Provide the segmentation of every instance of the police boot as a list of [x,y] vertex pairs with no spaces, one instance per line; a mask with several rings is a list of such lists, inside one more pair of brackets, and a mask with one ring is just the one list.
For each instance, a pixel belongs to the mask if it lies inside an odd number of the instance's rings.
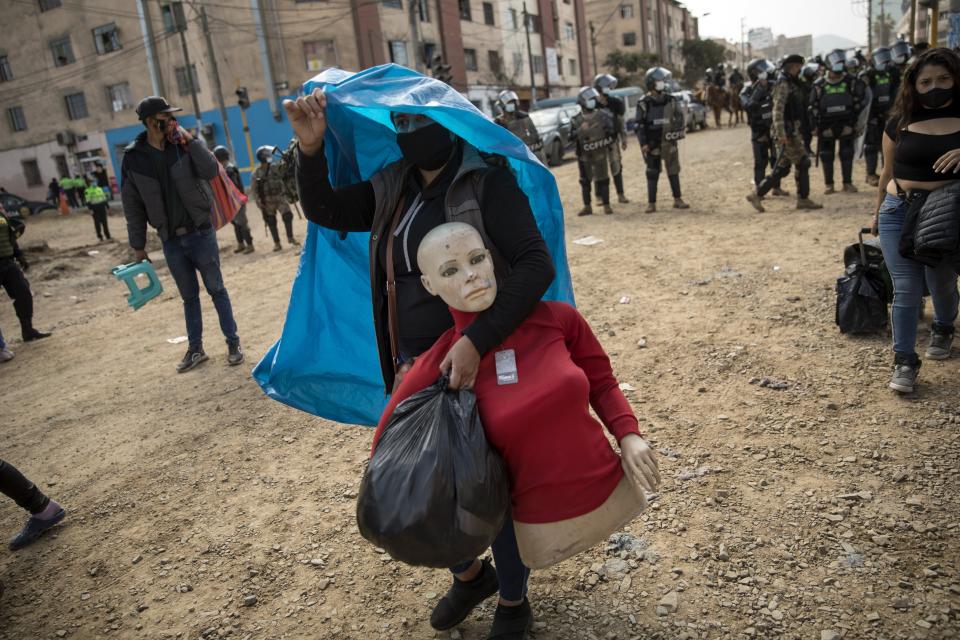
[[836,193],[835,187],[831,184],[827,185],[824,191],[825,196],[826,195],[830,195]]
[[618,193],[617,198],[618,198],[618,202],[622,204],[626,204],[630,203],[630,200],[626,197],[624,193]]
[[612,214],[615,212],[614,211],[608,202],[603,204],[603,209],[605,214]]
[[776,187],[772,189],[771,194],[774,196],[789,196],[790,194],[788,191],[784,190],[779,187]]
[[866,177],[866,183],[871,186],[879,186],[879,175],[875,174],[868,174]]
[[644,213],[652,213],[656,212],[656,203],[654,202],[650,202],[646,208]]
[[823,205],[819,203],[813,201],[808,198],[798,198],[796,206],[796,210],[815,210],[822,209]]
[[842,187],[843,192],[850,193],[857,193],[858,191],[857,187],[856,187],[851,183],[845,183]]
[[593,214],[592,207],[590,204],[586,204],[577,214],[579,216],[587,216]]
[[762,196],[755,193],[751,193],[746,196],[747,201],[750,202],[757,212],[761,213],[766,212],[762,204]]
[[673,208],[678,209],[689,209],[689,205],[682,200],[681,198],[677,197],[674,200]]
[[282,249],[281,245],[279,241],[275,242],[273,250],[275,252],[281,251]]
[[237,254],[241,253],[245,251],[245,248],[243,244],[238,244],[236,248],[234,249],[233,253]]

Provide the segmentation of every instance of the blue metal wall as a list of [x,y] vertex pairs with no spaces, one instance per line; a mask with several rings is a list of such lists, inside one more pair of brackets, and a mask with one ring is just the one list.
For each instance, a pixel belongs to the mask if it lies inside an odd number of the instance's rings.
[[[281,105],[280,110],[282,118],[279,122],[275,120],[270,110],[268,101],[264,99],[252,103],[246,112],[250,129],[251,147],[254,152],[260,145],[274,145],[284,149],[294,135]],[[244,135],[240,107],[235,105],[227,108],[227,118],[236,155],[234,161],[241,170],[245,184],[249,185],[252,159],[249,155]],[[105,132],[109,148],[109,155],[113,168],[112,175],[120,176],[121,159],[117,146],[129,144],[145,128],[139,124],[112,129]],[[214,127],[214,137],[217,144],[227,145],[219,109],[202,112],[204,124],[212,123]],[[186,110],[177,114],[178,119],[185,128],[195,127],[195,116],[191,113],[186,113],[189,108],[189,99],[178,104]]]

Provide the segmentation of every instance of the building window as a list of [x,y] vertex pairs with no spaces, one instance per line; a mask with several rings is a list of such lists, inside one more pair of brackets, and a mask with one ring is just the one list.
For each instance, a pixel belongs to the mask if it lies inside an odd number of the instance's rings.
[[472,21],[471,13],[471,9],[469,0],[458,0],[459,4],[460,16],[461,20]]
[[61,6],[61,0],[39,0],[39,8],[41,12],[48,11],[57,8]]
[[421,22],[425,22],[430,23],[429,0],[418,0],[418,6],[419,18]]
[[57,67],[65,66],[74,62],[75,60],[69,36],[61,39],[51,41],[50,46],[56,68]]
[[621,4],[620,7],[620,15],[622,19],[630,19],[634,17],[634,8],[632,4]]
[[516,30],[519,28],[518,14],[516,10],[511,8],[509,11],[510,21],[510,25],[511,29]]
[[576,61],[575,59],[571,59],[567,62],[569,62],[569,75],[574,76],[574,78],[577,74],[576,65]]
[[437,44],[429,42],[424,42],[423,45],[424,61],[428,67],[432,67],[434,58],[437,53]]
[[88,113],[84,92],[80,92],[74,94],[66,95],[65,98],[68,116],[71,121],[88,117]]
[[24,175],[27,187],[39,186],[43,184],[43,182],[37,161],[35,159],[21,160]]
[[475,49],[464,49],[464,58],[465,66],[466,70],[471,71],[475,71],[478,69],[477,58]]
[[484,17],[484,23],[491,26],[495,25],[494,12],[494,8],[493,4],[485,1],[482,5]]
[[303,42],[303,48],[306,67],[307,71],[318,71],[337,65],[337,58],[335,44],[333,40],[318,40]]
[[[55,163],[57,168],[57,172],[59,177],[68,177],[70,174],[68,166],[65,155],[61,154],[57,154],[52,156],[51,156]],[[124,147],[128,146],[125,143]]]
[[17,106],[8,108],[8,116],[11,128],[15,132],[27,130],[27,125],[22,107]]
[[96,49],[98,54],[104,54],[120,50],[122,47],[119,36],[119,31],[114,23],[98,27],[93,30],[93,35]]
[[569,41],[575,40],[575,31],[573,23],[569,22],[565,22],[564,27],[564,31],[565,39]]
[[533,55],[532,60],[534,73],[544,73],[544,60],[543,56],[537,55]]
[[622,34],[622,38],[623,46],[635,46],[637,41],[636,38],[636,33],[632,32],[627,32]]
[[191,64],[189,70],[189,75],[186,67],[177,67],[175,70],[176,79],[178,90],[178,95],[183,96],[190,95],[192,90],[200,93],[200,87],[195,65]]
[[409,63],[408,58],[406,44],[404,41],[390,41],[389,44],[390,56],[391,62],[404,66],[408,66]]
[[7,56],[0,56],[0,82],[10,81],[14,78],[10,64]]
[[113,112],[119,112],[133,107],[132,100],[132,96],[129,84],[125,82],[107,86],[108,101]]
[[523,55],[519,52],[513,52],[513,75],[518,75],[522,73],[524,68],[524,60]]
[[165,4],[161,6],[161,15],[165,33],[174,33],[177,29],[173,6],[170,4]]
[[558,56],[557,61],[557,66],[559,75],[562,76],[564,75],[563,59],[562,56]]
[[402,9],[402,0],[382,0],[384,6],[398,9]]
[[491,72],[497,74],[501,73],[502,69],[502,64],[500,55],[499,51],[495,50],[488,50],[488,62]]
[[541,33],[542,27],[542,23],[540,15],[527,14],[527,29],[532,33],[538,34]]

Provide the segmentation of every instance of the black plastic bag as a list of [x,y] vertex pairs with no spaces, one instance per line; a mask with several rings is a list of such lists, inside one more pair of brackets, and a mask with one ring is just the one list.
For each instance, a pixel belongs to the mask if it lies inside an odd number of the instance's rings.
[[842,333],[873,333],[886,328],[888,321],[885,287],[882,278],[861,267],[854,270],[851,274],[838,278],[836,286],[837,297],[836,306],[836,323]]
[[395,559],[410,565],[447,568],[476,558],[488,548],[504,525],[509,509],[509,484],[504,462],[487,441],[477,411],[475,395],[469,390],[452,391],[447,388],[448,379],[443,375],[436,383],[400,403],[384,430],[363,478],[357,504],[357,517],[360,533],[367,540],[384,549]]

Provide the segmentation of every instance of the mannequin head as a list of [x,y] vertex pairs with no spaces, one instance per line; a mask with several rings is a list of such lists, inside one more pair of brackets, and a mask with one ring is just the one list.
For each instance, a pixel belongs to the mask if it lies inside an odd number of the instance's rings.
[[460,311],[476,313],[488,309],[496,299],[497,289],[492,258],[477,230],[466,223],[446,223],[435,228],[426,235],[418,248],[417,259],[424,288],[431,294],[439,297],[450,307]]

